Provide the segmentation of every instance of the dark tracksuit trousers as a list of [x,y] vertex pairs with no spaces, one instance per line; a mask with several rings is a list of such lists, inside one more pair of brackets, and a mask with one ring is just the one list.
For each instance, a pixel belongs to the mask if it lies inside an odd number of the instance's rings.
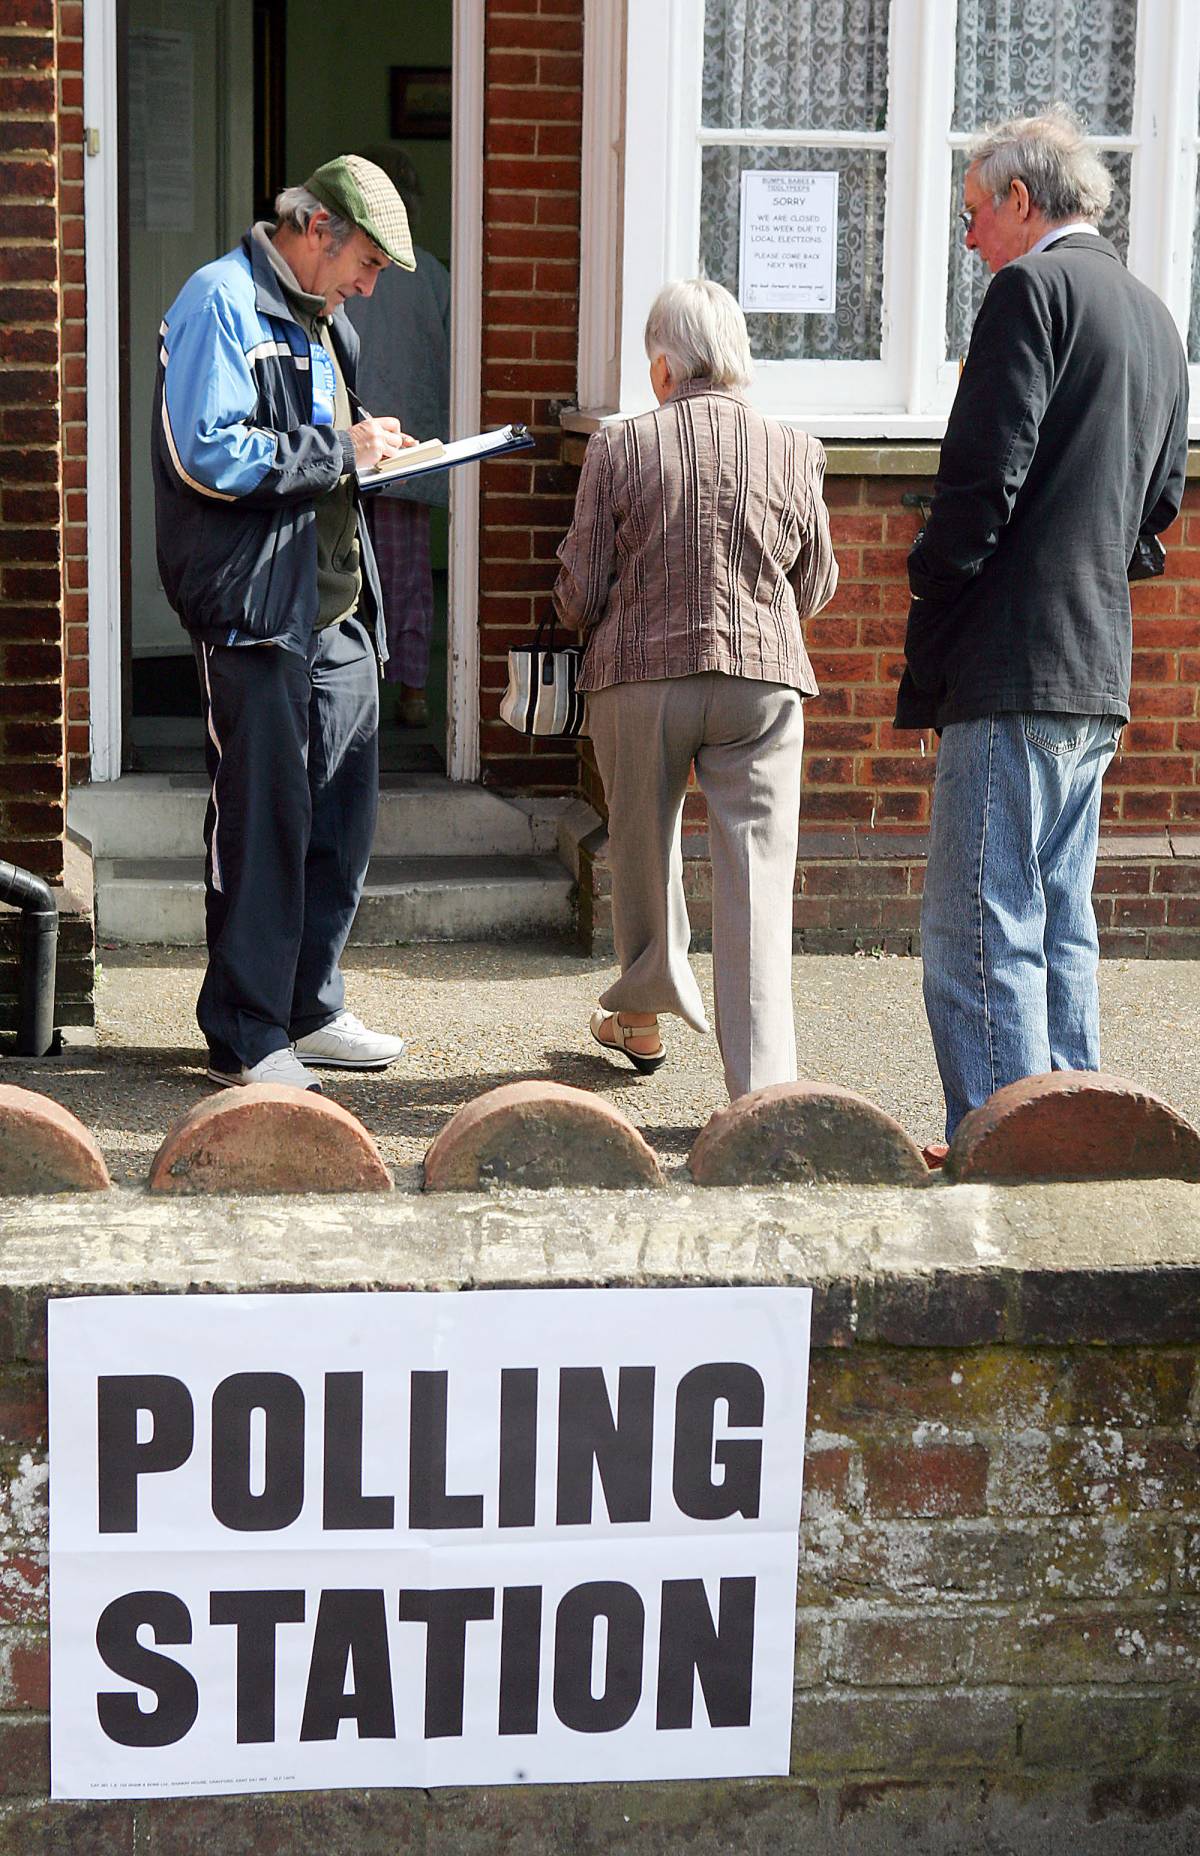
[[247,1067],[329,1022],[344,1008],[344,984],[338,965],[361,895],[374,834],[378,799],[378,693],[376,657],[369,635],[356,617],[314,633],[306,658],[280,646],[196,646],[206,729],[206,759],[211,788],[205,823],[207,971],[197,1003],[197,1017],[216,1068]]

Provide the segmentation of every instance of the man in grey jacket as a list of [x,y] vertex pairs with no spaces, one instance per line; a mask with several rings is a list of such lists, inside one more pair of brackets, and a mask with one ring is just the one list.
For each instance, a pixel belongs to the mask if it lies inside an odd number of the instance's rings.
[[1141,543],[1168,527],[1181,505],[1186,460],[1187,370],[1179,333],[1162,301],[1130,275],[1097,226],[1111,196],[1111,180],[1072,117],[1058,111],[1002,125],[977,145],[963,185],[966,240],[995,274],[979,313],[943,445],[930,518],[908,561],[912,597],[895,726],[940,731],[922,919],[925,1002],[946,1100],[947,1141],[964,1115],[1007,1082],[1057,1069],[1098,1070],[1097,932],[1091,900],[1103,778],[1129,714],[1132,625],[1128,577]]

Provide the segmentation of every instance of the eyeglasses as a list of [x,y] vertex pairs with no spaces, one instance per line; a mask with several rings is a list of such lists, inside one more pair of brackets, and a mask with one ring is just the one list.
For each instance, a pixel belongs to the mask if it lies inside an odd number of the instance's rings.
[[958,220],[963,227],[964,233],[969,233],[972,229],[979,207],[974,207],[960,211],[957,215]]

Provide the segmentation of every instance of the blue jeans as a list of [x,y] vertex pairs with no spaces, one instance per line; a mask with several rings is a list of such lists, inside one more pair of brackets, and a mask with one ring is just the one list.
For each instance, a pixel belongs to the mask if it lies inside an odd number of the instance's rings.
[[1098,942],[1091,892],[1096,860],[1102,779],[1119,741],[1121,721],[1113,716],[1003,713],[945,727],[938,754],[921,924],[924,999],[946,1102],[947,1140],[965,1114],[1007,1083],[1054,1069],[1094,1070],[1099,1067]]

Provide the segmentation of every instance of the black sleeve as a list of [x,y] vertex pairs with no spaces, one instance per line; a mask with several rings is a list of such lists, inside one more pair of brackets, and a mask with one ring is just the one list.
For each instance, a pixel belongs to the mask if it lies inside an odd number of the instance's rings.
[[915,597],[945,605],[976,576],[997,546],[1036,451],[1040,426],[1052,390],[1055,368],[1049,315],[1042,291],[1028,268],[1011,264],[996,274],[981,305],[944,439],[930,518],[909,559],[909,582]]

